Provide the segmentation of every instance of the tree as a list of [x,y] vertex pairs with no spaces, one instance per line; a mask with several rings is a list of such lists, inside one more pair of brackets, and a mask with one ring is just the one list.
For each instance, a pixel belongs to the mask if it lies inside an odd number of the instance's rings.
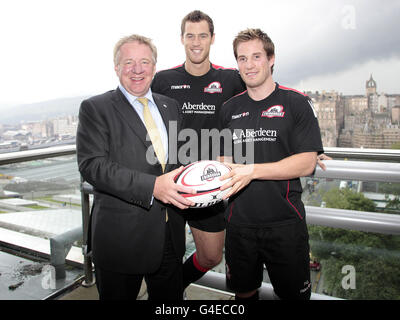
[[391,194],[395,195],[400,196],[400,183],[395,183],[385,182],[387,183],[381,182],[378,186],[378,192],[380,193]]
[[323,197],[323,201],[325,201],[327,207],[332,208],[336,208],[361,211],[374,212],[376,207],[373,201],[365,197],[362,193],[358,193],[348,188],[342,189],[332,189],[326,193]]
[[398,196],[397,196],[392,199],[390,199],[388,195],[385,195],[385,198],[387,202],[384,212],[387,213],[393,213],[393,212],[397,214],[400,212],[400,197]]
[[393,149],[400,149],[400,142],[395,142],[397,143],[392,144],[390,148]]

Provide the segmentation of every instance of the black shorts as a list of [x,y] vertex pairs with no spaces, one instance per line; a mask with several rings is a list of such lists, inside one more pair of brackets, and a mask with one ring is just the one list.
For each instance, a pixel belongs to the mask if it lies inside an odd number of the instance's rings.
[[309,264],[310,260],[309,253],[308,232],[306,222],[303,220],[295,223],[263,228],[253,228],[239,227],[231,224],[227,224],[225,247],[226,271],[227,284],[230,289],[237,293],[246,293],[257,289],[261,286],[263,279],[263,267],[265,265],[275,293],[280,299],[309,299],[311,294],[311,288]]
[[226,203],[222,201],[210,207],[202,208],[196,208],[184,210],[185,214],[184,217],[190,227],[193,227],[202,231],[211,232],[219,232],[225,230],[226,224],[224,216],[224,212],[226,207]]

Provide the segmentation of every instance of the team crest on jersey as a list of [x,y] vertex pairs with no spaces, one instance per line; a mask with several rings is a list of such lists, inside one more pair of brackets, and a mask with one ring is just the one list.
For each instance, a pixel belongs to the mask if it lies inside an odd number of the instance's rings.
[[273,118],[276,117],[284,117],[285,114],[284,109],[282,105],[275,105],[263,111],[262,110],[261,117]]
[[218,81],[210,83],[207,87],[204,88],[204,92],[209,93],[222,93],[222,88],[220,82],[216,82]]

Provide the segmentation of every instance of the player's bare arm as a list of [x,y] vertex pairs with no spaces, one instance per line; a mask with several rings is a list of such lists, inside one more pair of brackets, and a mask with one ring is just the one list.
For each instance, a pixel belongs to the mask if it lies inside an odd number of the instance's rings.
[[227,174],[221,177],[220,180],[232,179],[221,187],[222,191],[232,186],[232,190],[224,196],[224,200],[230,197],[238,192],[248,185],[253,180],[286,180],[310,175],[314,171],[317,161],[317,152],[305,152],[290,156],[281,160],[276,162],[256,164],[246,164],[248,165],[239,164],[225,163],[233,169]]

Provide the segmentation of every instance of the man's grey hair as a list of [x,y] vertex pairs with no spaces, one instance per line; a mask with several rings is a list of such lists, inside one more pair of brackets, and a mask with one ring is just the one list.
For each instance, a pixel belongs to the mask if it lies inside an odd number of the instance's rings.
[[147,45],[151,50],[152,52],[153,63],[156,64],[157,60],[157,49],[150,38],[135,34],[132,34],[132,35],[121,38],[116,44],[114,48],[114,64],[116,67],[119,63],[120,49],[124,44],[134,42],[138,42],[138,43]]

